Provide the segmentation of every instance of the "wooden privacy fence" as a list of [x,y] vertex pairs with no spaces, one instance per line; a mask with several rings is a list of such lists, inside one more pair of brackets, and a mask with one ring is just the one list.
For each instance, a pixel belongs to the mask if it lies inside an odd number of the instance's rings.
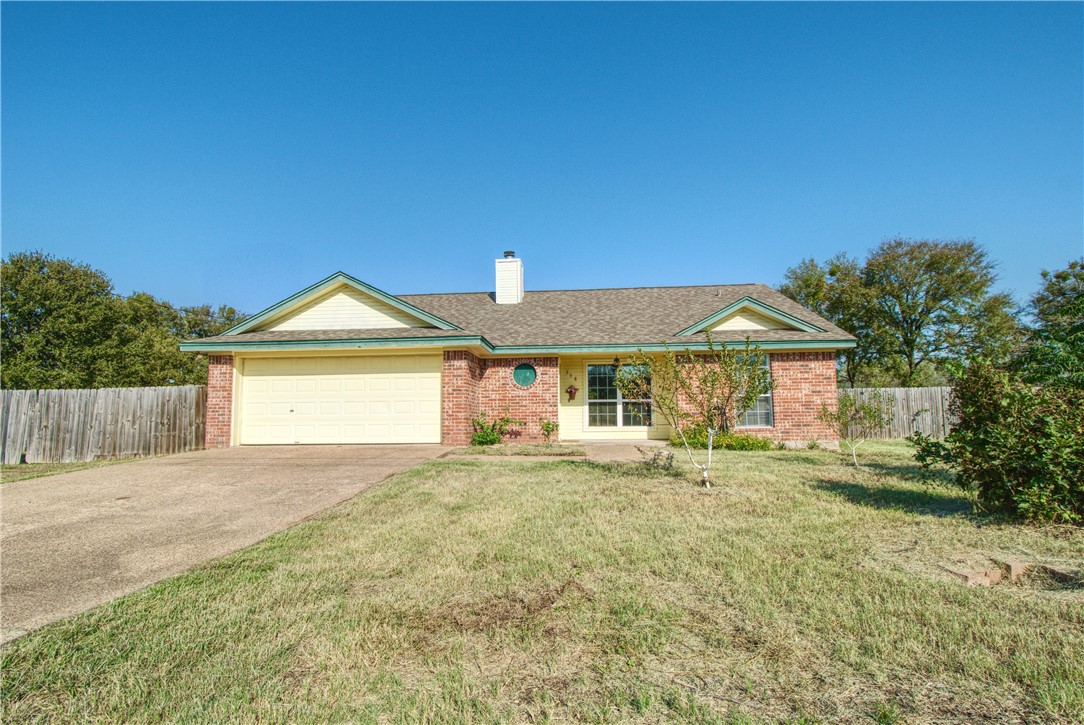
[[839,394],[849,392],[860,400],[866,399],[870,394],[878,391],[891,400],[888,406],[890,417],[889,425],[882,434],[874,437],[886,439],[904,438],[917,431],[938,439],[943,439],[951,429],[952,425],[949,409],[951,387],[924,387],[922,388],[864,388],[840,389]]
[[203,448],[206,402],[206,386],[167,386],[163,387],[66,390],[3,390],[0,417],[1,460],[5,464],[89,461],[101,458],[168,454]]

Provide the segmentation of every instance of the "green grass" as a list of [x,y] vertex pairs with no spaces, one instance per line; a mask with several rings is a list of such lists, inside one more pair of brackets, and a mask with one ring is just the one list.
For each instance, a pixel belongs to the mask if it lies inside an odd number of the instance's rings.
[[583,446],[571,444],[545,443],[506,443],[490,446],[469,446],[455,449],[452,454],[457,455],[522,456],[545,456],[578,457],[586,456],[586,451]]
[[943,563],[1006,554],[1054,562],[1084,562],[1084,541],[1078,529],[1019,527],[976,518],[957,491],[921,484],[899,445],[871,446],[858,472],[836,452],[806,450],[717,454],[716,485],[705,491],[685,475],[581,461],[509,462],[446,459],[424,465],[260,544],[11,643],[3,649],[2,720],[187,721],[533,722],[552,721],[811,722],[1078,721],[1084,711],[1084,599],[1080,590],[1048,591],[1030,584],[969,589],[943,571]]
[[14,464],[5,464],[0,467],[0,483],[7,483],[53,475],[137,460],[136,458],[115,458],[84,462],[62,463]]

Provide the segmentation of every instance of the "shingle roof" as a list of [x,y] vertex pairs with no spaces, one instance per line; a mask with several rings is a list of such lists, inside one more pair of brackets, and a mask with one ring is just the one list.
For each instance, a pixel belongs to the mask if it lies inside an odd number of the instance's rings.
[[677,333],[746,297],[751,298],[822,330],[818,332],[787,330],[718,331],[713,337],[720,342],[743,341],[747,335],[757,342],[852,341],[851,335],[762,283],[684,287],[664,287],[536,291],[526,292],[522,303],[497,305],[491,293],[465,293],[401,295],[397,298],[460,327],[460,331],[420,328],[255,331],[205,338],[198,343],[242,343],[352,340],[381,340],[481,336],[496,347],[557,346],[654,345],[663,342],[682,346],[705,341],[704,332],[680,337]]
[[854,340],[851,335],[762,283],[687,287],[664,287],[542,291],[526,292],[522,303],[497,305],[489,293],[399,295],[400,299],[449,321],[469,332],[483,335],[495,346],[558,345],[656,344],[664,341],[679,344],[704,341],[703,333],[679,337],[677,333],[747,296],[823,330],[824,331],[770,330],[719,332],[713,336],[720,341],[743,340],[747,334],[755,341],[811,341]]

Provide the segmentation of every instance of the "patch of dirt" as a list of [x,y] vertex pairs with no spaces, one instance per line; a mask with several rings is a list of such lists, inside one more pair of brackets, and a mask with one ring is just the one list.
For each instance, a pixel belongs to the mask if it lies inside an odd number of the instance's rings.
[[523,622],[543,612],[556,608],[560,602],[571,595],[578,595],[590,601],[592,595],[577,581],[570,577],[559,585],[535,591],[515,591],[489,598],[465,607],[453,604],[432,613],[426,624],[426,628],[444,630],[449,628],[462,632],[480,631],[496,627],[505,627]]

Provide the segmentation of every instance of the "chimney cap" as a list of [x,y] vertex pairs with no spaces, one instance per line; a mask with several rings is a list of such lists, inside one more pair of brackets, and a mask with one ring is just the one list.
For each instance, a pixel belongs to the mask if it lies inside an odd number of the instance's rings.
[[515,256],[515,252],[511,250],[507,250],[503,252],[504,259],[505,258],[514,258]]

